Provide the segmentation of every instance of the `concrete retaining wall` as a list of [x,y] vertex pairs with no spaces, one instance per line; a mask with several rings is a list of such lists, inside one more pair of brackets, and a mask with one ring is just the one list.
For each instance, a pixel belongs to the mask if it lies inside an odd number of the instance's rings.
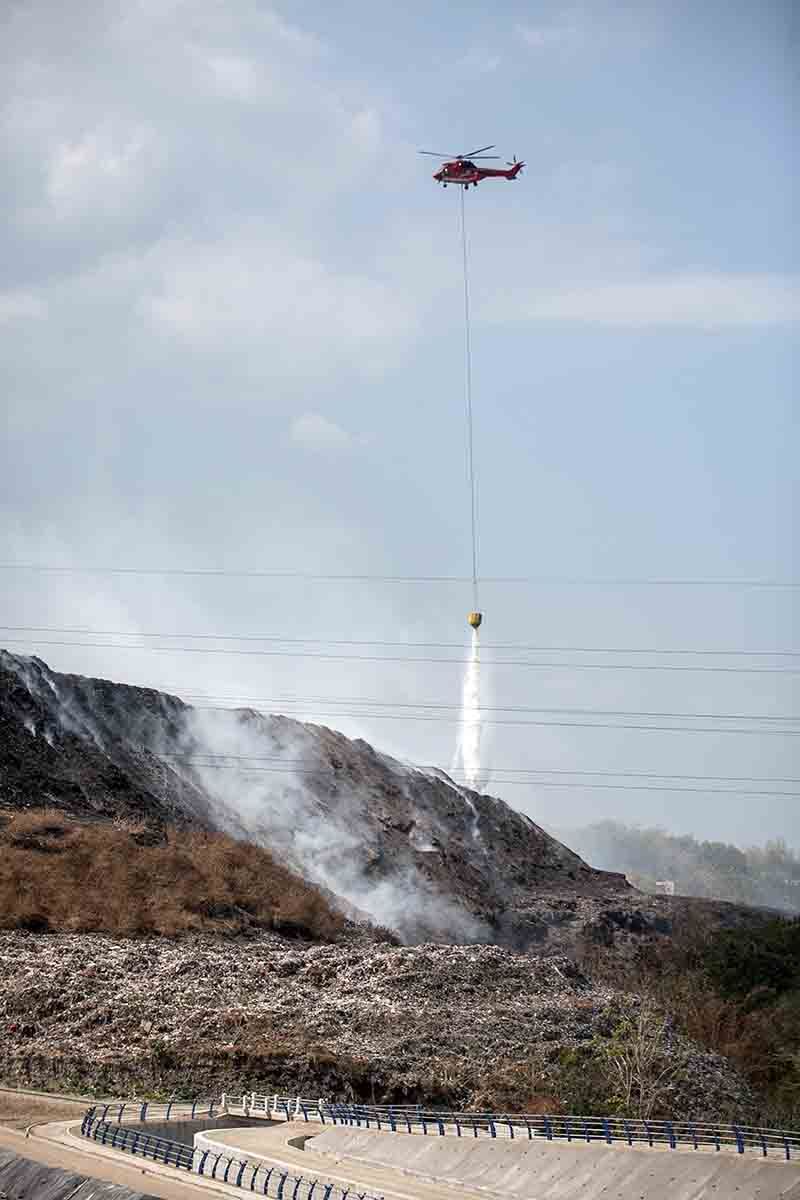
[[157,1200],[155,1196],[58,1168],[49,1167],[7,1151],[0,1150],[0,1197],[6,1196],[11,1200]]
[[331,1126],[308,1142],[308,1149],[346,1161],[391,1167],[425,1179],[458,1183],[486,1191],[487,1196],[549,1200],[693,1200],[800,1200],[800,1164],[726,1152],[657,1149],[541,1141],[509,1141],[423,1136]]

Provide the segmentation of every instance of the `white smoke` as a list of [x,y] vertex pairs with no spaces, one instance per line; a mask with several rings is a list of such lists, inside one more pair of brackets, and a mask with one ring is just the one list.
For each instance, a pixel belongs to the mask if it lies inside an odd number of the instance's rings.
[[[454,835],[450,805],[442,805],[435,791],[419,790],[421,772],[322,727],[250,710],[202,710],[162,704],[143,706],[139,697],[122,689],[113,696],[98,694],[95,681],[55,678],[44,664],[0,651],[0,660],[24,681],[29,695],[40,699],[44,721],[50,723],[57,742],[64,733],[92,742],[112,760],[115,754],[145,756],[140,765],[160,768],[161,799],[180,798],[182,784],[208,800],[215,825],[268,847],[277,859],[328,890],[374,922],[397,929],[406,940],[490,941],[491,931],[459,903],[442,892],[434,877],[442,848]],[[395,805],[408,824],[406,853],[396,842],[390,851],[384,832]],[[463,827],[476,838],[478,815],[470,797],[461,793],[468,812]],[[32,715],[24,715],[33,737],[38,732]],[[450,789],[455,785],[445,774],[433,772]],[[383,816],[374,820],[376,806]]]
[[[329,771],[320,736],[325,730],[250,710],[216,711],[188,710],[184,715],[181,737],[183,748],[191,754],[190,761],[171,760],[171,768],[188,780],[200,781],[205,792],[217,801],[216,815],[221,825],[266,846],[280,859],[308,879],[324,887],[376,923],[398,929],[404,937],[416,940],[414,929],[427,930],[426,937],[446,935],[448,940],[468,942],[490,941],[490,934],[482,922],[444,895],[411,861],[386,862],[380,840],[367,816],[369,787],[339,783],[335,788],[319,789]],[[416,805],[414,828],[409,831],[409,846],[436,853],[443,832],[438,823],[430,824]],[[392,771],[399,792],[411,788],[411,772],[402,764],[379,754],[382,769]],[[465,797],[474,825],[478,819],[470,799]]]

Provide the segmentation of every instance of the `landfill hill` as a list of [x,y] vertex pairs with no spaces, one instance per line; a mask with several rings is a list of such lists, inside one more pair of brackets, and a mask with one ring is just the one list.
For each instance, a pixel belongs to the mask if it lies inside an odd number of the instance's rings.
[[[530,1111],[609,1112],[608,1080],[587,1091],[593,1063],[618,1043],[620,1031],[648,1010],[646,1000],[591,981],[566,957],[520,955],[496,946],[394,946],[355,941],[336,945],[295,944],[265,931],[244,940],[207,936],[124,939],[82,934],[37,935],[0,930],[0,1029],[0,1079],[19,1087],[57,1086],[96,1094],[189,1096],[255,1091],[352,1098],[371,1103],[419,1102],[490,1111]],[[658,1068],[651,1115],[701,1120],[753,1118],[756,1102],[749,1085],[731,1061],[703,1047],[668,1022],[654,1021]]]
[[203,711],[159,691],[53,671],[40,659],[0,651],[0,815],[46,807],[78,820],[141,824],[161,833],[170,828],[217,831],[266,847],[276,861],[336,898],[345,914],[396,930],[403,942],[494,943],[546,953],[570,953],[587,943],[623,955],[667,936],[687,905],[710,927],[739,923],[749,912],[726,904],[645,896],[631,888],[622,875],[596,870],[526,817],[499,799],[459,786],[442,772],[417,770],[331,729],[249,709]]

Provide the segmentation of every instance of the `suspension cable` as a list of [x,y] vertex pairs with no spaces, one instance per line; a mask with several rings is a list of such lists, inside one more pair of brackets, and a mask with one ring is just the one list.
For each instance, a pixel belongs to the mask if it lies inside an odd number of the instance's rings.
[[470,495],[473,609],[479,611],[476,518],[476,497],[474,463],[471,348],[467,245],[465,217],[465,201],[464,194],[466,189],[462,185],[460,189],[460,216],[464,294],[465,350],[465,396],[467,435],[468,476]]

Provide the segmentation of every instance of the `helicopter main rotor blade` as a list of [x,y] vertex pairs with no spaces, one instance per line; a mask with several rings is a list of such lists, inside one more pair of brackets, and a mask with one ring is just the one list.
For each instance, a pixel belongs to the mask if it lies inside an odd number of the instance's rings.
[[418,153],[420,154],[433,156],[445,160],[455,160],[462,156],[428,151],[424,150],[419,150]]
[[475,150],[467,154],[460,156],[463,158],[473,158],[477,155],[481,155],[484,151],[493,149],[495,144],[492,144]]
[[470,161],[495,160],[498,160],[501,156],[493,155],[473,155],[469,157]]

